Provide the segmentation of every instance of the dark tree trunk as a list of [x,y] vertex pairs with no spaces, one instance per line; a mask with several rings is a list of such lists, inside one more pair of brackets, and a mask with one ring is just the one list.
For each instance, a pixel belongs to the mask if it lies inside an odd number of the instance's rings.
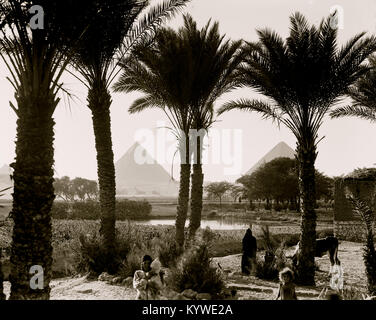
[[315,200],[315,172],[316,148],[314,147],[314,143],[311,143],[312,147],[310,148],[305,148],[302,146],[298,146],[297,151],[297,155],[299,166],[299,186],[301,198],[301,209],[302,207],[301,222],[300,249],[298,257],[297,278],[299,283],[305,285],[315,285],[315,262],[314,258],[315,254],[316,238],[316,223]]
[[2,258],[2,248],[0,248],[0,301],[6,299],[6,297],[3,291],[3,283],[4,277],[2,269],[2,264],[1,260]]
[[191,190],[191,209],[189,231],[189,238],[193,239],[198,228],[200,227],[203,202],[203,177],[201,159],[201,144],[200,137],[197,137],[196,152],[195,162],[193,165],[192,183]]
[[97,170],[99,186],[99,198],[101,210],[101,222],[100,233],[103,239],[103,244],[107,253],[107,260],[108,272],[112,273],[116,272],[115,257],[115,218],[116,193],[115,176],[114,157],[112,147],[111,129],[110,108],[112,102],[111,97],[104,83],[100,81],[88,91],[88,105],[92,112],[92,116],[95,139],[95,143],[97,155]]
[[182,161],[180,168],[180,180],[179,189],[178,202],[175,227],[176,225],[176,242],[179,247],[183,249],[185,238],[184,232],[187,216],[189,200],[190,175],[191,171],[190,158],[189,143],[189,139],[187,134],[185,140],[180,142],[182,150],[180,150],[180,154]]
[[179,246],[183,247],[185,238],[184,235],[185,224],[187,216],[189,199],[190,174],[191,168],[190,164],[186,163],[180,165],[180,179],[179,194],[177,210],[176,223],[176,241]]
[[[52,252],[51,238],[52,234],[51,221],[51,209],[54,199],[53,176],[54,152],[53,145],[54,137],[52,113],[57,102],[44,96],[35,98],[29,97],[25,99],[18,98],[18,113],[17,128],[16,155],[15,162],[11,165],[14,169],[13,176],[14,185],[13,200],[13,207],[10,215],[14,221],[11,250],[11,271],[10,275],[11,289],[10,299],[49,299],[50,293],[49,285],[51,278]],[[32,288],[30,284],[34,274],[30,274],[30,268],[37,265],[43,267],[43,289]]]
[[197,230],[200,226],[201,221],[203,194],[203,181],[202,164],[193,164],[192,184],[191,191],[191,207],[190,224],[189,228],[190,238],[194,237]]

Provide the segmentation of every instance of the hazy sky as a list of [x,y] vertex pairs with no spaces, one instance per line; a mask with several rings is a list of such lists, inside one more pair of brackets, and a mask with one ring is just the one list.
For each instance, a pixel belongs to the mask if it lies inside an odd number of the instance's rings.
[[[299,10],[313,23],[318,24],[322,18],[327,16],[335,5],[340,5],[343,10],[343,28],[339,33],[340,45],[360,31],[376,32],[376,4],[374,0],[347,1],[310,0],[193,0],[184,11],[190,13],[201,28],[211,18],[220,23],[220,32],[233,39],[257,40],[255,29],[267,27],[275,30],[284,37],[288,36],[289,24],[289,16]],[[253,166],[260,158],[280,141],[284,141],[295,149],[295,138],[284,126],[279,129],[271,121],[263,120],[257,114],[233,111],[221,116],[213,127],[213,136],[222,135],[221,139],[211,143],[208,148],[209,160],[214,159],[218,162],[218,149],[216,145],[222,146],[223,155],[219,159],[219,164],[210,163],[204,166],[206,180],[233,180]],[[60,103],[54,115],[56,123],[55,132],[55,169],[58,176],[68,175],[72,177],[80,176],[96,180],[96,157],[91,115],[86,105],[86,90],[78,81],[71,77],[66,76],[63,80],[70,91],[79,98],[70,102],[70,109],[67,103]],[[319,170],[330,176],[345,174],[358,167],[371,166],[376,162],[376,150],[375,145],[376,125],[363,120],[352,118],[333,120],[326,118],[320,132],[320,137],[325,136],[319,145],[319,152],[316,164]],[[154,138],[162,135],[162,121],[168,126],[167,120],[161,111],[148,111],[135,115],[129,115],[127,109],[139,94],[113,94],[113,103],[111,107],[113,148],[116,162],[134,142],[145,133],[154,132]],[[5,78],[9,74],[1,60],[0,65],[0,90],[1,94],[0,121],[0,167],[13,161],[15,148],[16,116],[9,106],[8,100],[14,101],[12,88]],[[216,108],[228,99],[256,96],[251,89],[242,89],[225,96],[217,104]],[[170,172],[173,152],[163,152],[165,160],[161,164]],[[164,150],[156,140],[149,152],[153,155]],[[182,20],[181,16],[168,23],[175,28],[181,26]],[[174,174],[178,174],[178,166],[174,165]]]

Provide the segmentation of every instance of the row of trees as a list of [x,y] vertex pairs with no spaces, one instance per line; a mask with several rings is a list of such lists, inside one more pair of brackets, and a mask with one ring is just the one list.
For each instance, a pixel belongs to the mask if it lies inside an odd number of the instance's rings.
[[[244,186],[244,197],[250,201],[255,200],[266,200],[268,207],[272,207],[269,204],[273,199],[276,204],[288,202],[292,208],[299,209],[300,193],[299,195],[298,163],[296,160],[288,158],[277,158],[263,165],[250,175],[244,175],[236,181]],[[323,199],[326,201],[332,200],[333,196],[334,180],[328,177],[316,170],[315,171],[316,193],[316,200]]]
[[[298,164],[296,160],[288,158],[277,158],[264,164],[251,174],[240,177],[235,184],[225,181],[208,183],[204,188],[209,199],[218,199],[221,205],[223,197],[229,197],[234,201],[240,198],[247,199],[252,203],[253,200],[266,200],[267,207],[271,208],[270,204],[273,200],[276,204],[289,203],[292,208],[299,211],[299,204],[300,198],[299,193],[298,168]],[[316,186],[316,200],[322,199],[328,201],[333,199],[334,184],[334,180],[328,177],[316,170],[315,174]]]
[[[51,206],[54,198],[53,181],[53,113],[59,101],[58,93],[64,90],[60,80],[65,69],[72,65],[70,72],[84,83],[88,90],[88,106],[92,112],[98,165],[99,195],[101,207],[101,232],[108,257],[109,269],[114,258],[115,232],[115,185],[109,109],[111,104],[110,87],[121,65],[122,74],[114,89],[120,92],[142,91],[144,95],[133,103],[129,110],[132,114],[155,106],[165,112],[175,129],[179,140],[181,164],[180,186],[176,225],[176,240],[179,245],[184,245],[184,227],[188,209],[191,165],[193,163],[191,191],[191,218],[189,232],[191,238],[200,225],[203,189],[203,176],[201,162],[202,144],[199,136],[189,137],[190,129],[207,131],[215,120],[214,103],[222,95],[242,86],[251,88],[266,97],[266,101],[243,99],[229,102],[219,109],[219,114],[235,109],[254,111],[285,125],[292,131],[296,138],[300,197],[302,201],[301,249],[298,259],[298,280],[304,284],[314,284],[314,261],[316,230],[315,203],[316,199],[315,164],[319,139],[318,132],[325,115],[339,99],[352,93],[351,88],[358,80],[368,76],[371,66],[365,62],[376,49],[376,38],[358,34],[340,49],[337,44],[337,29],[333,28],[333,15],[322,21],[318,27],[310,25],[300,13],[291,16],[290,35],[285,40],[269,29],[258,30],[259,42],[225,41],[218,31],[218,23],[208,24],[200,31],[190,15],[184,17],[184,26],[177,31],[160,27],[162,20],[169,17],[187,2],[182,0],[165,1],[142,16],[149,1],[133,0],[91,0],[77,1],[39,0],[45,12],[45,25],[43,29],[31,29],[29,23],[31,16],[29,10],[34,1],[1,0],[0,5],[0,54],[9,69],[17,105],[10,104],[18,116],[17,127],[16,158],[13,167],[14,187],[12,215],[14,222],[11,263],[12,298],[49,298],[51,273]],[[28,271],[32,265],[41,265],[45,271],[44,289],[35,291],[30,288]]]

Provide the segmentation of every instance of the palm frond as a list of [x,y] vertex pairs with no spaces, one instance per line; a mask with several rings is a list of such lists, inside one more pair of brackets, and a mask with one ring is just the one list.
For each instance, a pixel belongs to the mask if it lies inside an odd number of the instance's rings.
[[[154,38],[157,31],[163,22],[172,18],[183,9],[190,0],[166,0],[154,6],[137,21],[133,25],[130,29],[117,53],[117,62],[121,61],[129,52],[131,49],[139,44],[146,45],[150,44]],[[109,81],[111,84],[121,70],[115,71],[115,67],[109,76]]]
[[128,110],[130,114],[138,113],[144,111],[144,110],[149,108],[151,109],[156,107],[159,108],[163,109],[164,108],[164,104],[151,95],[146,95],[142,97],[135,100],[129,108]]
[[350,105],[348,106],[340,107],[333,110],[330,113],[331,118],[336,118],[352,116],[357,117],[374,122],[376,121],[376,109],[371,109],[367,107],[361,106]]
[[259,100],[239,99],[240,100],[232,101],[228,102],[221,106],[217,112],[218,115],[220,115],[231,110],[236,110],[234,109],[245,111],[253,111],[261,114],[264,119],[272,118],[271,119],[279,121],[283,121],[283,118],[276,108],[270,104]]

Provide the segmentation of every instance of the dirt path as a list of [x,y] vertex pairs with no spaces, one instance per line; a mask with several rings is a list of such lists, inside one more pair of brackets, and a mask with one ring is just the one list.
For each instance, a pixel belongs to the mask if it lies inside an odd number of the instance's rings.
[[[56,279],[51,282],[51,300],[132,300],[136,298],[136,290],[122,286],[115,285],[111,285],[101,281],[89,281],[84,277],[72,278]],[[214,264],[219,263],[223,269],[230,269],[231,273],[227,277],[226,281],[229,287],[237,289],[239,300],[270,300],[275,298],[277,292],[278,284],[274,282],[266,281],[249,276],[241,276],[240,271],[241,254],[212,259]],[[358,243],[347,242],[343,241],[339,247],[339,256],[344,270],[345,286],[365,290],[366,284],[366,280],[362,255],[362,245]],[[297,287],[297,294],[299,299],[305,299],[309,300],[316,299],[323,288],[328,285],[329,281],[328,271],[330,265],[328,257],[316,258],[320,270],[316,274],[317,288]],[[9,282],[4,282],[5,295],[9,296],[10,286]]]

